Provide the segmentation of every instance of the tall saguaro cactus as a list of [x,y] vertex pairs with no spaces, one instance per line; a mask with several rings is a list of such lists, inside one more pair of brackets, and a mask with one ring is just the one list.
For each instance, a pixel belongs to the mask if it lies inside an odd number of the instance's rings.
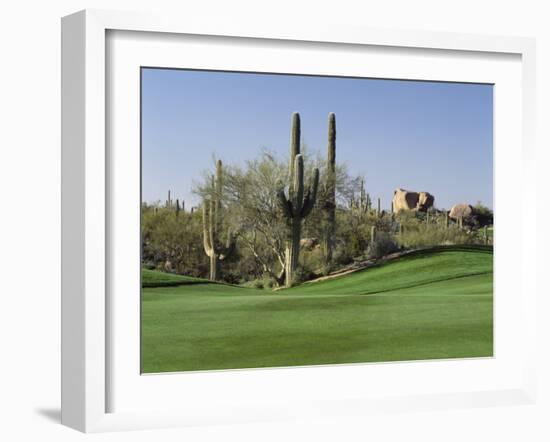
[[328,135],[327,158],[327,181],[325,208],[325,234],[324,243],[325,257],[327,264],[332,261],[333,250],[335,241],[336,217],[336,127],[335,114],[331,112],[328,117]]
[[300,241],[302,220],[309,215],[316,201],[319,179],[319,170],[315,168],[311,184],[306,189],[304,185],[304,166],[303,157],[300,153],[300,117],[298,113],[293,113],[292,118],[290,149],[289,172],[288,197],[285,193],[284,187],[278,191],[278,200],[284,216],[286,220],[288,229],[285,247],[285,286],[290,287],[293,281],[295,271],[297,267],[300,249]]
[[221,229],[222,207],[221,200],[223,188],[222,178],[223,180],[222,163],[219,159],[216,165],[216,175],[212,177],[211,193],[210,198],[203,201],[203,243],[205,252],[210,259],[210,280],[218,280],[220,271],[221,262],[231,255],[234,249],[235,243],[232,233],[228,231],[227,240],[224,244],[220,237]]

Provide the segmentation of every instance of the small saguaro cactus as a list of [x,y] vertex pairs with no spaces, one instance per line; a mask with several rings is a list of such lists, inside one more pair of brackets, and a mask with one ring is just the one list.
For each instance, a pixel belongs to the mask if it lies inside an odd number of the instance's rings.
[[176,217],[179,217],[180,207],[179,199],[176,199],[176,212],[175,210]]
[[380,217],[381,213],[381,203],[380,198],[377,198],[377,211],[376,213],[377,217]]
[[369,197],[368,193],[365,192],[365,189],[364,178],[361,178],[360,191],[359,210],[361,214],[362,215],[367,213],[369,209]]
[[359,206],[361,210],[362,211],[367,208],[367,199],[364,184],[364,178],[361,178],[360,189]]
[[369,195],[365,191],[364,178],[361,178],[360,185],[359,194],[359,198],[352,197],[352,203],[350,206],[352,210],[353,210],[361,216],[367,214],[369,209]]
[[235,241],[233,236],[229,230],[225,244],[221,240],[220,235],[222,228],[222,206],[221,201],[223,188],[222,179],[222,161],[218,160],[216,166],[216,175],[212,177],[211,193],[210,198],[203,201],[203,244],[205,252],[210,259],[210,280],[218,280],[220,271],[221,262],[230,256],[234,249],[235,245]]
[[327,263],[331,263],[335,239],[336,221],[336,122],[334,113],[329,113],[328,120],[328,135],[327,158],[326,196],[324,208],[325,212],[325,236],[324,241],[325,259]]
[[298,113],[294,113],[292,116],[289,169],[288,196],[285,193],[285,189],[283,186],[278,192],[278,201],[287,224],[287,237],[285,243],[285,286],[289,287],[293,284],[294,273],[297,268],[300,249],[300,241],[302,220],[308,216],[316,202],[319,179],[319,171],[316,167],[313,174],[312,181],[306,190],[304,183],[304,166],[303,157],[300,153],[300,118]]
[[370,234],[371,239],[371,243],[374,243],[376,240],[376,226],[372,224]]

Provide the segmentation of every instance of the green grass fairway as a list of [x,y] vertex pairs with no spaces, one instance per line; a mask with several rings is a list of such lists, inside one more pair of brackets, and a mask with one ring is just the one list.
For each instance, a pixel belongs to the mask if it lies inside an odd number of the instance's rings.
[[492,283],[493,253],[487,250],[459,248],[419,253],[380,266],[324,281],[311,283],[274,292],[221,284],[149,271],[143,273],[142,308],[142,371],[146,373],[178,371],[387,361],[492,356],[493,350],[493,310]]

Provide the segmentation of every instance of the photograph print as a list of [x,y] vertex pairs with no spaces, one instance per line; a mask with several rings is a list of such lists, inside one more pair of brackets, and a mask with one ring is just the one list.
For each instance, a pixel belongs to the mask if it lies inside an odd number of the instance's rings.
[[141,68],[141,372],[152,373],[486,357],[493,357],[493,85],[484,84],[155,68]]

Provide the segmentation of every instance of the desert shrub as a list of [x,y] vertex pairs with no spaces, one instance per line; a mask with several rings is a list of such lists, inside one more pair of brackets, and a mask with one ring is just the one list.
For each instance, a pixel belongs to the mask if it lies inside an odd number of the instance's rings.
[[263,278],[263,288],[267,290],[268,289],[272,289],[278,286],[277,282],[275,279],[268,275],[264,275]]
[[474,223],[473,227],[476,228],[487,226],[492,226],[494,221],[493,211],[489,208],[481,204],[479,201],[473,208],[473,213],[474,213],[473,217]]
[[232,255],[225,260],[222,266],[222,271],[221,271],[224,281],[237,284],[243,279],[246,281],[248,280],[261,279],[262,275],[262,270],[258,267],[257,262],[240,240],[237,240],[237,244]]
[[293,276],[292,285],[297,285],[310,280],[316,278],[318,275],[312,272],[308,269],[303,267],[304,266],[298,266],[297,270],[295,271]]
[[417,212],[413,211],[401,210],[396,216],[396,222],[402,226],[404,230],[414,229],[421,225],[423,220],[421,219],[422,213]]
[[[481,227],[471,231],[470,233],[473,237],[475,242],[482,245],[486,244],[485,237],[485,228]],[[492,244],[493,242],[493,229],[494,228],[491,227],[487,228],[487,244]]]
[[310,251],[302,250],[300,254],[300,266],[304,274],[308,274],[315,275],[322,274],[325,267],[326,267],[324,254],[320,248],[316,248]]
[[180,212],[178,215],[172,208],[142,206],[142,262],[146,263],[161,271],[166,271],[165,264],[168,261],[173,272],[198,277],[207,277],[209,264],[208,259],[202,247],[202,221],[199,213]]
[[416,226],[414,229],[404,229],[402,233],[396,237],[398,244],[407,248],[420,248],[441,245],[454,245],[471,244],[476,242],[476,236],[464,230],[454,227],[446,228],[432,225],[426,226],[425,224]]
[[474,207],[473,205],[474,213],[474,214],[488,216],[493,216],[493,212],[489,207],[485,206],[479,201],[478,201]]
[[245,287],[259,289],[263,289],[270,290],[278,286],[276,280],[268,275],[261,276],[263,277],[241,282],[241,285]]
[[362,217],[350,210],[346,211],[337,211],[336,216],[336,237],[340,240],[336,247],[339,248],[340,253],[353,256],[359,253],[366,248],[368,240],[368,229],[365,222]]
[[337,267],[347,265],[352,263],[354,257],[346,246],[346,244],[342,241],[337,242],[335,249],[333,253],[333,265]]
[[260,279],[254,279],[247,281],[246,282],[241,285],[249,288],[262,289],[264,288],[264,283],[263,279],[259,278]]
[[238,273],[225,271],[224,270],[222,266],[222,277],[223,281],[228,283],[231,284],[237,285],[241,283],[242,282],[242,278]]
[[333,262],[329,262],[331,263],[324,263],[320,268],[318,274],[320,276],[326,276],[339,267]]
[[385,232],[390,233],[394,228],[395,222],[393,222],[390,214],[386,213],[379,217],[374,212],[364,213],[354,210],[348,210],[337,212],[337,226],[336,231],[338,242],[333,256],[335,263],[343,265],[350,263],[353,259],[366,253],[370,243],[371,227],[375,226],[377,232]]
[[370,242],[367,252],[368,258],[378,258],[400,250],[398,245],[390,234],[386,232],[378,232],[375,238],[375,240]]

